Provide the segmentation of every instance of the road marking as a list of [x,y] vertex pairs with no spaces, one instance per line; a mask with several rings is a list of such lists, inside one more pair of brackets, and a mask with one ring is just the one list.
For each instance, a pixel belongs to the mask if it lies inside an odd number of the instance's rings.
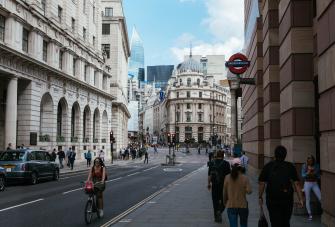
[[105,182],[110,182],[122,179],[124,177],[119,177],[114,179],[108,180]]
[[137,172],[127,175],[127,177],[139,174],[141,172]]
[[63,177],[65,178],[60,178],[60,180],[67,179],[71,177]]
[[165,187],[154,193],[140,202],[136,204],[127,210],[120,214],[115,217],[101,226],[102,227],[108,227],[118,222],[131,213],[140,207],[147,203],[154,198],[165,191],[173,186],[174,184],[179,183],[185,178],[189,177],[198,172],[206,166],[204,166],[188,174],[181,178],[176,180]]
[[23,206],[34,203],[44,200],[42,197],[41,199],[39,199],[32,201],[21,204],[6,208],[0,210],[0,212],[1,212],[12,209]]
[[156,204],[158,202],[154,201],[149,201],[148,204]]
[[65,192],[61,193],[64,195],[65,195],[72,192],[80,190],[83,190],[83,188],[79,188]]
[[132,222],[132,219],[123,219],[118,222],[122,223],[128,223]]
[[160,166],[155,166],[148,169],[142,171],[145,172],[159,167]]

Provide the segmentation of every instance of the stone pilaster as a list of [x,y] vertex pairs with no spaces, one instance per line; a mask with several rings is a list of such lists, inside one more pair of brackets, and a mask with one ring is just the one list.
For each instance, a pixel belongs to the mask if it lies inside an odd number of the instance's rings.
[[6,112],[5,119],[5,143],[6,147],[9,143],[11,143],[13,148],[17,147],[16,146],[17,126],[17,97],[18,79],[15,77],[10,79],[7,88]]

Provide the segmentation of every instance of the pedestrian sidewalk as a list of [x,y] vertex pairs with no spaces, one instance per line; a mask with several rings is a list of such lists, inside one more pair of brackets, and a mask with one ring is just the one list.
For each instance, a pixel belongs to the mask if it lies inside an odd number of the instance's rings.
[[[202,167],[202,168],[178,182],[174,184],[170,187],[138,209],[128,215],[112,226],[123,227],[204,227],[229,226],[229,224],[226,211],[223,214],[223,224],[214,223],[211,194],[207,189],[207,167]],[[250,180],[252,185],[253,193],[248,197],[249,207],[249,213],[248,226],[254,227],[258,225],[259,212],[258,199],[258,187],[256,175],[251,173]],[[292,216],[291,223],[291,227],[320,227],[320,217],[316,217],[312,222],[307,220],[307,217],[303,216]]]

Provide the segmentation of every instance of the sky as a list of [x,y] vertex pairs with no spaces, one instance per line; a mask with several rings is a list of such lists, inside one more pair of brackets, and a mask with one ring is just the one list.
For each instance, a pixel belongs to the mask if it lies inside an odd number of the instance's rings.
[[135,26],[144,43],[145,59],[145,65],[175,65],[183,61],[185,55],[189,54],[191,43],[193,55],[205,55],[214,54],[225,55],[227,59],[231,54],[241,51],[243,46],[244,17],[243,0],[123,0],[124,8],[129,36],[131,35],[133,26]]

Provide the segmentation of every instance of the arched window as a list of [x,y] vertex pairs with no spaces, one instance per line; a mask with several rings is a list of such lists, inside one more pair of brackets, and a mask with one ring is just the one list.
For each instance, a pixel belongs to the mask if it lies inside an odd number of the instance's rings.
[[191,78],[187,78],[187,86],[189,86],[190,88],[191,84]]

